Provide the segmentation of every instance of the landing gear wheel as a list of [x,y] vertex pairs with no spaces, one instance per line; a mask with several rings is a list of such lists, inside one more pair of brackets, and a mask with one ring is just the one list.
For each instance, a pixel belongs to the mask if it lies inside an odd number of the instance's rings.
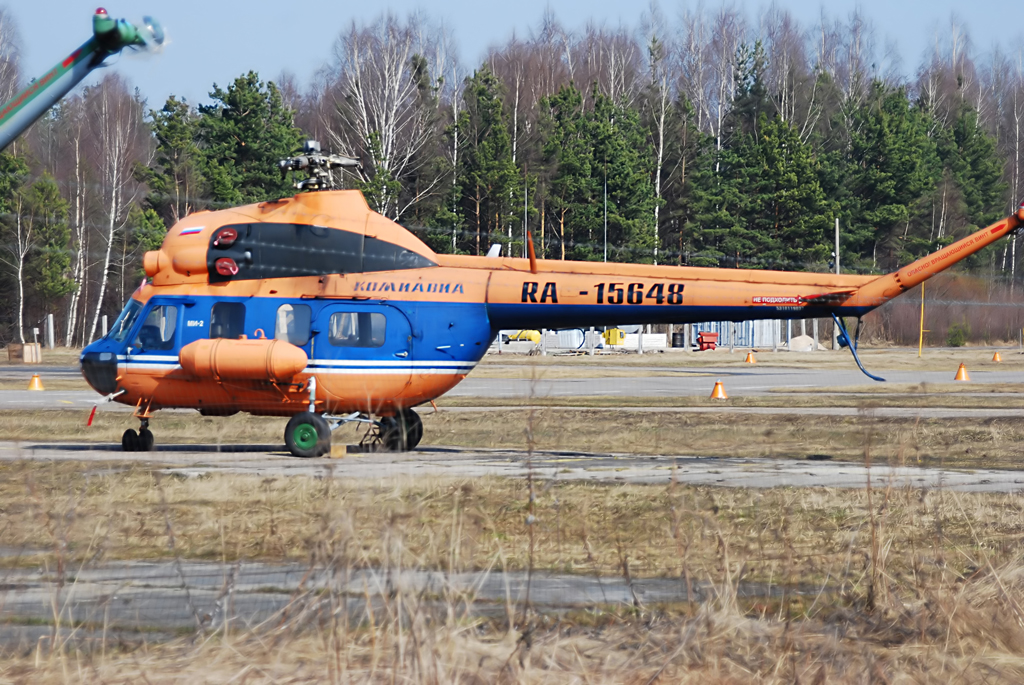
[[144,451],[146,452],[153,451],[155,442],[152,432],[147,428],[141,428],[138,434],[137,447],[137,451]]
[[122,450],[126,452],[133,452],[139,450],[139,436],[134,429],[128,429],[123,433],[121,442],[122,446]]
[[379,423],[379,431],[382,443],[390,451],[400,452],[414,449],[422,439],[423,433],[422,421],[417,413],[409,408],[392,417],[382,417]]
[[295,456],[303,458],[309,458],[318,457],[330,451],[331,445],[331,432],[327,423],[320,415],[307,412],[302,412],[293,416],[288,422],[285,432],[285,441],[290,452]]
[[418,413],[411,409],[406,409],[400,417],[400,421],[404,421],[406,426],[406,450],[414,450],[423,438],[423,426],[422,421]]

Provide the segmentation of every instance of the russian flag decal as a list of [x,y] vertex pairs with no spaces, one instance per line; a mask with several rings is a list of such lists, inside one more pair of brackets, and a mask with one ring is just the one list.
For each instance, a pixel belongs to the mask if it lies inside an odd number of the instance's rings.
[[200,232],[205,228],[202,226],[198,226],[196,227],[190,227],[181,229],[179,235],[183,236],[195,234]]

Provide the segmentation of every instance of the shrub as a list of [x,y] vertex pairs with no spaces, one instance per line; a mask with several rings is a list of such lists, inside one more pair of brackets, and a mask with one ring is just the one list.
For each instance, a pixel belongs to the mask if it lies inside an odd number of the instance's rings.
[[966,322],[952,324],[948,329],[946,341],[948,346],[953,347],[963,347],[970,337],[971,331],[970,325]]

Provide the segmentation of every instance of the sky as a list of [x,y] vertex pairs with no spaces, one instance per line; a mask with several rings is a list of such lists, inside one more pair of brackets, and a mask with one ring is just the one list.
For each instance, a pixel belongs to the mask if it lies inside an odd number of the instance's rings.
[[[255,70],[265,79],[275,80],[284,70],[293,73],[303,88],[330,57],[331,48],[340,31],[354,22],[369,22],[387,10],[401,16],[418,10],[445,24],[454,35],[462,64],[469,69],[481,62],[489,46],[503,43],[513,35],[528,36],[549,8],[567,29],[580,28],[590,21],[612,27],[622,24],[635,28],[648,0],[516,0],[512,2],[383,0],[310,3],[307,9],[295,2],[199,0],[116,0],[105,6],[111,16],[141,24],[142,15],[152,15],[163,23],[169,39],[161,54],[123,54],[107,61],[147,97],[151,108],[159,108],[170,94],[186,98],[193,104],[207,103],[213,83],[224,86],[248,70]],[[952,12],[967,28],[977,55],[985,56],[995,44],[1007,52],[1016,52],[1024,37],[1017,25],[1021,5],[1003,0],[952,1],[846,0],[777,0],[808,29],[819,20],[824,5],[830,17],[844,17],[858,7],[872,20],[881,42],[893,41],[902,56],[902,73],[913,71],[938,37],[947,37]],[[91,15],[99,4],[68,0],[0,0],[15,20],[22,42],[22,67],[25,78],[40,75],[91,36]],[[697,2],[660,1],[661,12],[673,22],[683,10],[697,7]],[[734,2],[754,22],[765,2]],[[703,0],[705,8],[718,8],[722,3]]]

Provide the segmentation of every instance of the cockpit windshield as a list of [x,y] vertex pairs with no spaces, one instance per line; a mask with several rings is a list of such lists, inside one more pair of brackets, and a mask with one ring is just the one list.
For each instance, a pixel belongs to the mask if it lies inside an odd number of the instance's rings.
[[133,299],[129,299],[125,307],[114,323],[106,337],[113,340],[121,343],[125,342],[141,310],[143,305],[139,302]]

